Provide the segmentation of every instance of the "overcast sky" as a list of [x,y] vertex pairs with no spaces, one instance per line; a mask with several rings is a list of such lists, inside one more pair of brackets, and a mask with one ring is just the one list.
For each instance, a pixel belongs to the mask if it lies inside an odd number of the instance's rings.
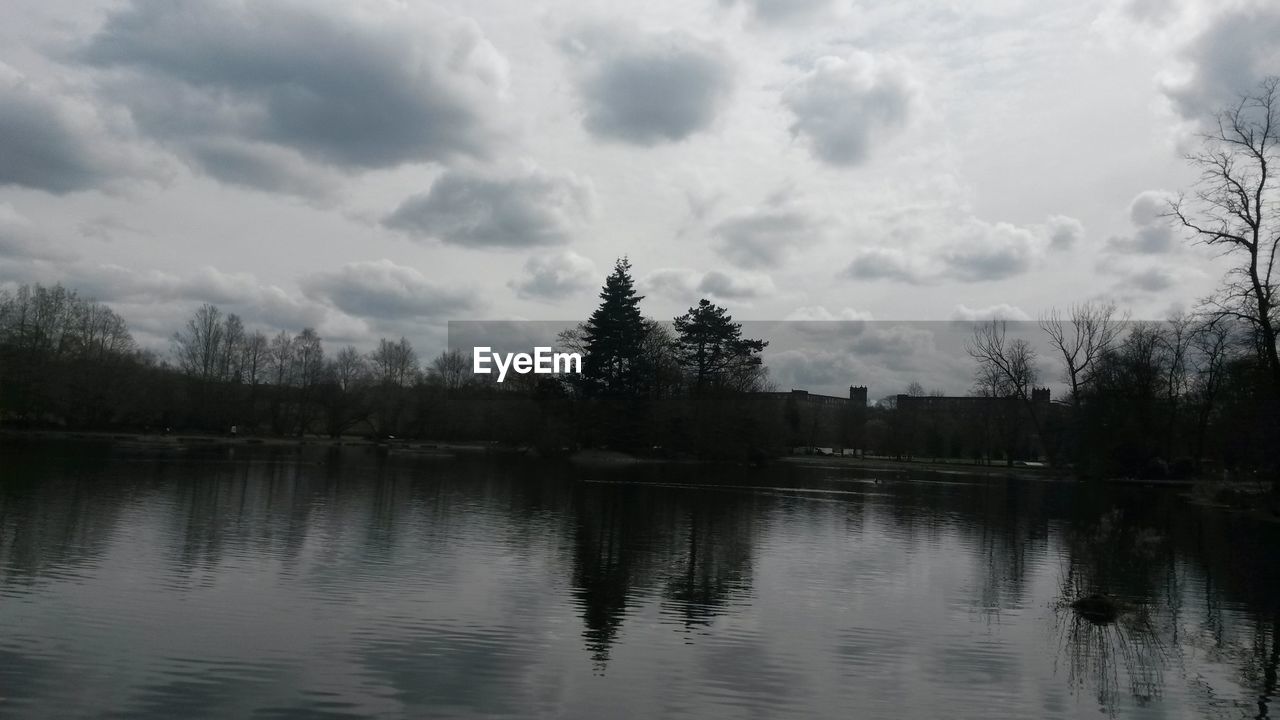
[[246,0],[104,2],[5,0],[0,21],[0,284],[60,281],[117,308],[143,343],[159,348],[198,303],[212,302],[265,330],[314,326],[332,344],[406,335],[425,349],[439,348],[448,319],[585,318],[615,257],[629,254],[650,316],[668,319],[708,295],[742,319],[837,319],[948,320],[992,313],[1034,318],[1047,307],[1098,297],[1113,297],[1137,317],[1157,318],[1206,294],[1222,274],[1218,260],[1188,245],[1158,217],[1163,198],[1194,180],[1181,160],[1205,114],[1280,67],[1280,4],[1273,2],[910,1],[788,0],[357,2]]

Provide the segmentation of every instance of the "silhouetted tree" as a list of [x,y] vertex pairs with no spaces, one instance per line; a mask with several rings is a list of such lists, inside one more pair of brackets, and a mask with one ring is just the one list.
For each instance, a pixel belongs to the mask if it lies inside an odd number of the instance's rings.
[[673,321],[677,337],[678,357],[696,392],[711,386],[729,386],[740,389],[750,389],[762,365],[760,354],[767,345],[767,341],[741,338],[742,324],[735,323],[725,309],[703,298],[698,305]]
[[638,305],[644,297],[636,294],[628,260],[623,258],[616,261],[613,272],[608,276],[600,295],[602,302],[589,318],[583,332],[583,344],[586,351],[583,368],[583,381],[589,393],[620,395],[637,395],[646,382],[645,375],[649,370],[643,361],[643,349],[646,333],[646,326]]
[[[1194,241],[1224,250],[1240,260],[1229,272],[1221,290],[1206,302],[1206,311],[1214,317],[1234,318],[1247,323],[1254,333],[1256,353],[1267,378],[1273,406],[1280,406],[1280,351],[1277,347],[1280,313],[1278,309],[1276,265],[1280,258],[1280,217],[1277,204],[1280,140],[1280,77],[1268,77],[1254,91],[1241,96],[1236,104],[1219,112],[1213,129],[1203,136],[1202,149],[1187,156],[1188,162],[1202,172],[1193,195],[1180,197],[1171,204],[1170,213],[1191,234]],[[1280,422],[1272,418],[1270,431],[1280,440]]]

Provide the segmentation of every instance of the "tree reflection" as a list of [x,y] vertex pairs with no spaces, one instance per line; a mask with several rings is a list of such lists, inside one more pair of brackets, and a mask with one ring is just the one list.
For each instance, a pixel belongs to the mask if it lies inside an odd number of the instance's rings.
[[[633,581],[631,576],[635,560],[632,547],[627,541],[627,515],[620,492],[606,495],[579,512],[575,529],[573,581],[574,594],[581,607],[585,627],[583,636],[598,672],[602,673],[609,658],[609,649],[617,635],[628,605],[628,594]],[[579,508],[582,502],[583,492],[579,496]]]
[[1128,693],[1142,705],[1159,696],[1164,685],[1163,672],[1167,658],[1167,650],[1147,608],[1127,608],[1112,620],[1089,617],[1064,604],[1056,608],[1056,623],[1059,639],[1059,657],[1067,661],[1067,681],[1076,689],[1092,689],[1102,709],[1114,716],[1126,683]]
[[639,482],[590,483],[576,491],[572,581],[575,599],[581,608],[586,646],[599,673],[603,673],[612,647],[636,595],[658,593],[670,603],[662,612],[674,612],[685,627],[705,626],[726,610],[733,598],[749,592],[753,559],[753,524],[760,511],[759,496],[722,487],[725,478],[710,476],[702,489],[695,484],[678,490]]
[[[752,509],[744,506],[743,496],[739,494],[714,493],[715,497],[707,497],[698,492],[687,513],[687,525],[678,532],[670,533],[676,548],[666,585],[665,596],[676,603],[686,627],[709,625],[735,595],[749,592],[753,556]],[[681,536],[685,539],[682,549],[678,546]]]

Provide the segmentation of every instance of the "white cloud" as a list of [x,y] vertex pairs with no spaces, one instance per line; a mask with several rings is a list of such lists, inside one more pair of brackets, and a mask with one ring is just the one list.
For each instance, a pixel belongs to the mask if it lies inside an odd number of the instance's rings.
[[951,315],[950,320],[970,322],[993,320],[1027,321],[1032,318],[1020,308],[1005,303],[979,308],[971,308],[963,304],[957,304]]
[[869,321],[874,319],[870,312],[846,307],[833,312],[822,306],[805,306],[794,310],[786,316],[785,320],[806,322],[815,321]]

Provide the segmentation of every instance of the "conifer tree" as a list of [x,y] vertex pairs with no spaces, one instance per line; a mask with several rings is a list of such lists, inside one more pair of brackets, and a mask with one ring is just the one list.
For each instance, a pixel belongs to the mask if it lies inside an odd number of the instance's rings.
[[736,387],[747,384],[757,373],[761,365],[760,353],[768,344],[765,340],[743,339],[741,323],[735,323],[727,311],[704,298],[685,314],[673,320],[677,335],[679,360],[695,390],[700,390],[715,385],[730,385]]
[[638,303],[644,298],[636,293],[629,260],[624,257],[616,261],[613,272],[608,276],[600,294],[601,304],[593,313],[585,325],[583,378],[589,392],[617,395],[637,394],[643,385],[645,371],[643,359],[646,328]]

